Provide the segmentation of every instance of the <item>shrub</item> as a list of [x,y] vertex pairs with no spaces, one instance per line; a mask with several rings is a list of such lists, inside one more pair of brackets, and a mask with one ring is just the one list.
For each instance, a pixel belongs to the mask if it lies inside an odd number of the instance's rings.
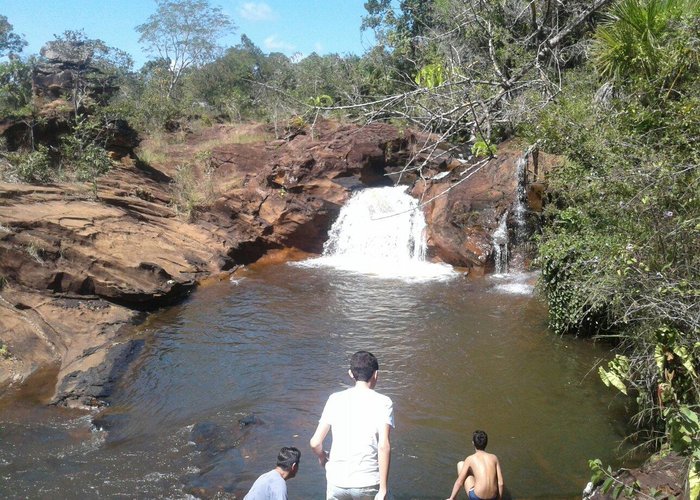
[[11,153],[6,155],[11,164],[13,165],[15,174],[20,181],[31,183],[37,183],[41,184],[50,182],[57,177],[57,172],[54,170],[47,146],[39,145],[34,151],[28,152],[19,152]]

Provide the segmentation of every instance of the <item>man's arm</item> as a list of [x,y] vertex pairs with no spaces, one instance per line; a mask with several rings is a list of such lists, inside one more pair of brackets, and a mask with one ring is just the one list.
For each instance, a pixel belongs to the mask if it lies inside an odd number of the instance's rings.
[[467,457],[464,461],[460,470],[457,478],[453,486],[452,491],[448,500],[452,500],[456,499],[459,493],[460,489],[464,487],[465,482],[470,468],[470,457]]
[[330,429],[330,425],[325,423],[319,423],[319,424],[314,434],[310,440],[310,446],[315,455],[318,457],[319,463],[324,469],[327,461],[328,461],[328,457],[327,453],[323,449],[323,442]]
[[503,498],[504,490],[504,482],[500,466],[500,463],[498,459],[496,459],[496,467],[498,486],[499,498]]
[[380,500],[384,500],[387,493],[389,471],[390,467],[391,453],[390,437],[391,425],[387,424],[383,424],[380,428],[378,447],[378,457],[380,481],[379,486],[379,492],[376,498]]

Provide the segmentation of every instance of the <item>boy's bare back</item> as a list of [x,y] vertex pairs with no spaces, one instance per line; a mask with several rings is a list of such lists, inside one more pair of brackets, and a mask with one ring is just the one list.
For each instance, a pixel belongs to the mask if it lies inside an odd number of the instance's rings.
[[499,461],[496,455],[489,453],[485,451],[488,438],[485,432],[476,430],[471,438],[475,448],[475,453],[467,457],[457,465],[458,476],[453,486],[451,494],[448,500],[455,500],[463,486],[470,500],[485,500],[502,498],[503,494],[504,484]]
[[[477,496],[482,499],[486,499],[499,498],[502,493],[498,483],[502,484],[500,465],[498,459],[495,455],[478,449],[476,452],[465,459],[464,467],[468,469],[467,473],[473,475],[474,481],[472,488]],[[470,489],[465,486],[466,492]]]

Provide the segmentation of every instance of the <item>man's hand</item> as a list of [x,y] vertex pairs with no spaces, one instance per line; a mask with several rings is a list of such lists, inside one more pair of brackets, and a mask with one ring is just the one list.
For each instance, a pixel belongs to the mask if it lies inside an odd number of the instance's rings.
[[319,464],[324,468],[329,459],[329,452],[328,452],[324,450],[322,452],[318,457]]

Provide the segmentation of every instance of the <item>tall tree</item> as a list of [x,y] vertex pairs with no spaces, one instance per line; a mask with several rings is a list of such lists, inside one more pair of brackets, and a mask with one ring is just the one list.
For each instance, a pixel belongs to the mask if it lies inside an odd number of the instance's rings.
[[373,29],[388,48],[381,55],[387,61],[395,60],[397,71],[387,74],[395,82],[393,95],[377,98],[363,107],[369,119],[383,119],[393,115],[426,130],[442,133],[442,140],[453,138],[463,141],[470,137],[474,140],[488,143],[507,135],[527,114],[530,108],[542,106],[551,101],[561,88],[560,76],[562,69],[579,63],[583,58],[586,35],[596,14],[613,0],[572,0],[568,2],[549,0],[438,0],[431,2],[412,0],[393,2],[386,0],[370,0],[365,5],[369,15],[364,20],[363,27]]
[[0,15],[0,57],[20,52],[27,43],[24,38],[13,31],[13,27],[9,22],[6,16]]
[[212,7],[207,0],[156,0],[158,7],[155,13],[150,16],[145,23],[136,27],[136,31],[140,34],[139,40],[145,51],[163,60],[169,61],[169,71],[170,77],[167,96],[171,98],[183,74],[188,68],[200,66],[213,60],[222,48],[216,43],[219,38],[235,30],[235,26],[219,7]]

